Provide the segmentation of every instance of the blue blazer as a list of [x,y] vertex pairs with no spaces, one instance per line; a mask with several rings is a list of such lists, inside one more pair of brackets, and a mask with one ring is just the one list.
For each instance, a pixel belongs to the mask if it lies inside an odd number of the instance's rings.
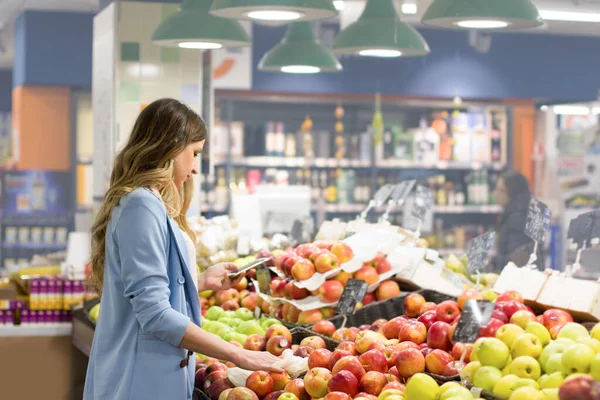
[[200,307],[198,294],[189,272],[187,247],[183,235],[176,222],[169,217],[161,200],[148,190],[140,188],[122,198],[113,210],[111,220],[107,227],[104,284],[99,317],[94,336],[87,373],[83,400],[179,400],[192,399],[195,368],[195,358],[190,356],[188,366],[182,368],[181,361],[187,358],[187,350],[178,347],[190,322],[200,325]]

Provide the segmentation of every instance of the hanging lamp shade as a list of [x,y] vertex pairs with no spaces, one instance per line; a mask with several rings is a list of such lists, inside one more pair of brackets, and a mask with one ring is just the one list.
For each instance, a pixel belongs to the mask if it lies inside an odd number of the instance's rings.
[[281,42],[263,56],[259,63],[258,70],[269,72],[304,73],[333,72],[338,72],[342,70],[342,66],[331,51],[321,44],[315,36],[310,22],[303,21],[291,23],[284,37]]
[[359,19],[341,32],[337,37],[333,46],[333,51],[340,54],[351,54],[376,57],[421,56],[428,54],[430,49],[423,37],[411,26],[401,21],[391,0],[367,0],[365,8]]
[[536,7],[531,0],[435,0],[423,14],[422,23],[426,25],[445,28],[468,29],[501,29],[505,30],[533,28],[543,25],[543,21]]
[[336,17],[337,11],[332,0],[215,0],[210,12],[214,15],[225,18],[238,19],[256,21],[302,21],[317,20]]
[[238,47],[250,45],[250,40],[244,28],[236,21],[221,18],[211,15],[209,11],[213,0],[184,0],[179,11],[166,18],[155,30],[151,39],[154,44],[161,46],[197,49],[216,49],[226,47]]

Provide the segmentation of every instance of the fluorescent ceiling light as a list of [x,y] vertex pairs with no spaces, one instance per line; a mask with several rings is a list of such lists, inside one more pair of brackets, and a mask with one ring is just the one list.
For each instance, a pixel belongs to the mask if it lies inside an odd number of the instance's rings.
[[341,11],[344,9],[344,4],[345,6],[344,0],[334,0],[333,3],[336,10]]
[[402,4],[402,8],[401,9],[403,14],[416,14],[417,12],[417,4],[415,3],[407,3],[406,1]]
[[290,65],[288,66],[282,66],[281,68],[281,72],[287,73],[300,74],[309,74],[318,73],[322,70],[318,67],[306,65]]
[[195,42],[189,41],[191,42],[182,42],[178,44],[178,47],[188,49],[199,49],[203,50],[218,49],[222,48],[222,45],[220,43],[206,42]]
[[595,115],[600,115],[600,107],[596,107],[592,108],[592,113]]
[[576,12],[567,11],[549,10],[539,10],[540,15],[544,20],[557,21],[584,22],[600,23],[600,13]]
[[558,115],[589,115],[592,111],[589,106],[575,105],[557,105],[553,107],[553,112]]
[[277,11],[275,10],[271,11],[267,10],[265,11],[254,11],[246,13],[247,17],[254,20],[271,21],[289,21],[296,20],[302,17],[305,14],[301,13],[292,11]]
[[397,50],[385,49],[368,49],[359,51],[359,56],[377,57],[387,58],[400,57],[402,54],[402,52]]
[[455,26],[456,25],[462,28],[475,29],[494,29],[505,28],[510,24],[508,22],[496,20],[465,20],[461,21],[455,22]]

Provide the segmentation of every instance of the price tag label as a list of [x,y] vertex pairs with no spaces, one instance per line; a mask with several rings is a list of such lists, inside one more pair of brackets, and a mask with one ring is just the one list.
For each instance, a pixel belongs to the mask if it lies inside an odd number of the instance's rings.
[[592,227],[590,237],[590,244],[593,246],[597,246],[600,242],[600,210],[597,210],[592,212]]
[[271,279],[271,273],[269,269],[265,267],[257,268],[256,274],[259,286],[260,293],[267,295],[271,295],[270,287]]
[[353,314],[357,303],[363,300],[368,288],[368,284],[361,280],[353,279],[349,279],[338,303],[336,307],[336,312],[339,314],[346,315]]
[[433,203],[433,192],[429,189],[423,186],[419,185],[416,190],[416,196],[411,213],[413,217],[417,218],[421,221],[425,221],[426,217],[431,210]]
[[547,206],[532,196],[530,200],[529,207],[526,220],[525,233],[528,237],[540,243],[544,243],[546,236],[550,229],[551,212]]
[[376,192],[373,198],[374,206],[377,207],[381,207],[390,196],[394,187],[393,185],[384,185]]
[[585,243],[589,244],[590,239],[592,235],[592,231],[594,223],[594,213],[585,213],[571,220],[568,228],[567,237],[576,245],[578,249],[583,247]]
[[495,307],[495,304],[488,301],[471,299],[466,302],[463,310],[452,338],[452,342],[469,343],[474,343],[477,338],[480,329],[488,325]]
[[495,232],[488,232],[475,238],[470,243],[467,254],[468,262],[468,266],[467,270],[469,275],[476,273],[478,271],[482,271],[487,264],[488,260],[488,255],[494,246]]
[[410,180],[408,181],[404,181],[394,186],[391,196],[391,201],[396,205],[403,203],[410,193],[417,182],[414,180]]
[[292,238],[296,245],[304,242],[303,240],[304,226],[303,222],[299,220],[295,220],[291,229],[291,234]]

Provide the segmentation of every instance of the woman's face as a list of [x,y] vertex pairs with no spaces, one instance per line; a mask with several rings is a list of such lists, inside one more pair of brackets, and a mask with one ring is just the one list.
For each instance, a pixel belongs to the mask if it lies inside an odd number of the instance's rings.
[[509,195],[503,178],[499,178],[497,182],[494,194],[496,201],[500,206],[505,207],[510,201]]
[[178,189],[182,188],[185,181],[189,179],[193,175],[198,174],[197,158],[203,149],[205,141],[203,139],[202,141],[190,143],[183,151],[174,158],[174,178],[175,184]]

